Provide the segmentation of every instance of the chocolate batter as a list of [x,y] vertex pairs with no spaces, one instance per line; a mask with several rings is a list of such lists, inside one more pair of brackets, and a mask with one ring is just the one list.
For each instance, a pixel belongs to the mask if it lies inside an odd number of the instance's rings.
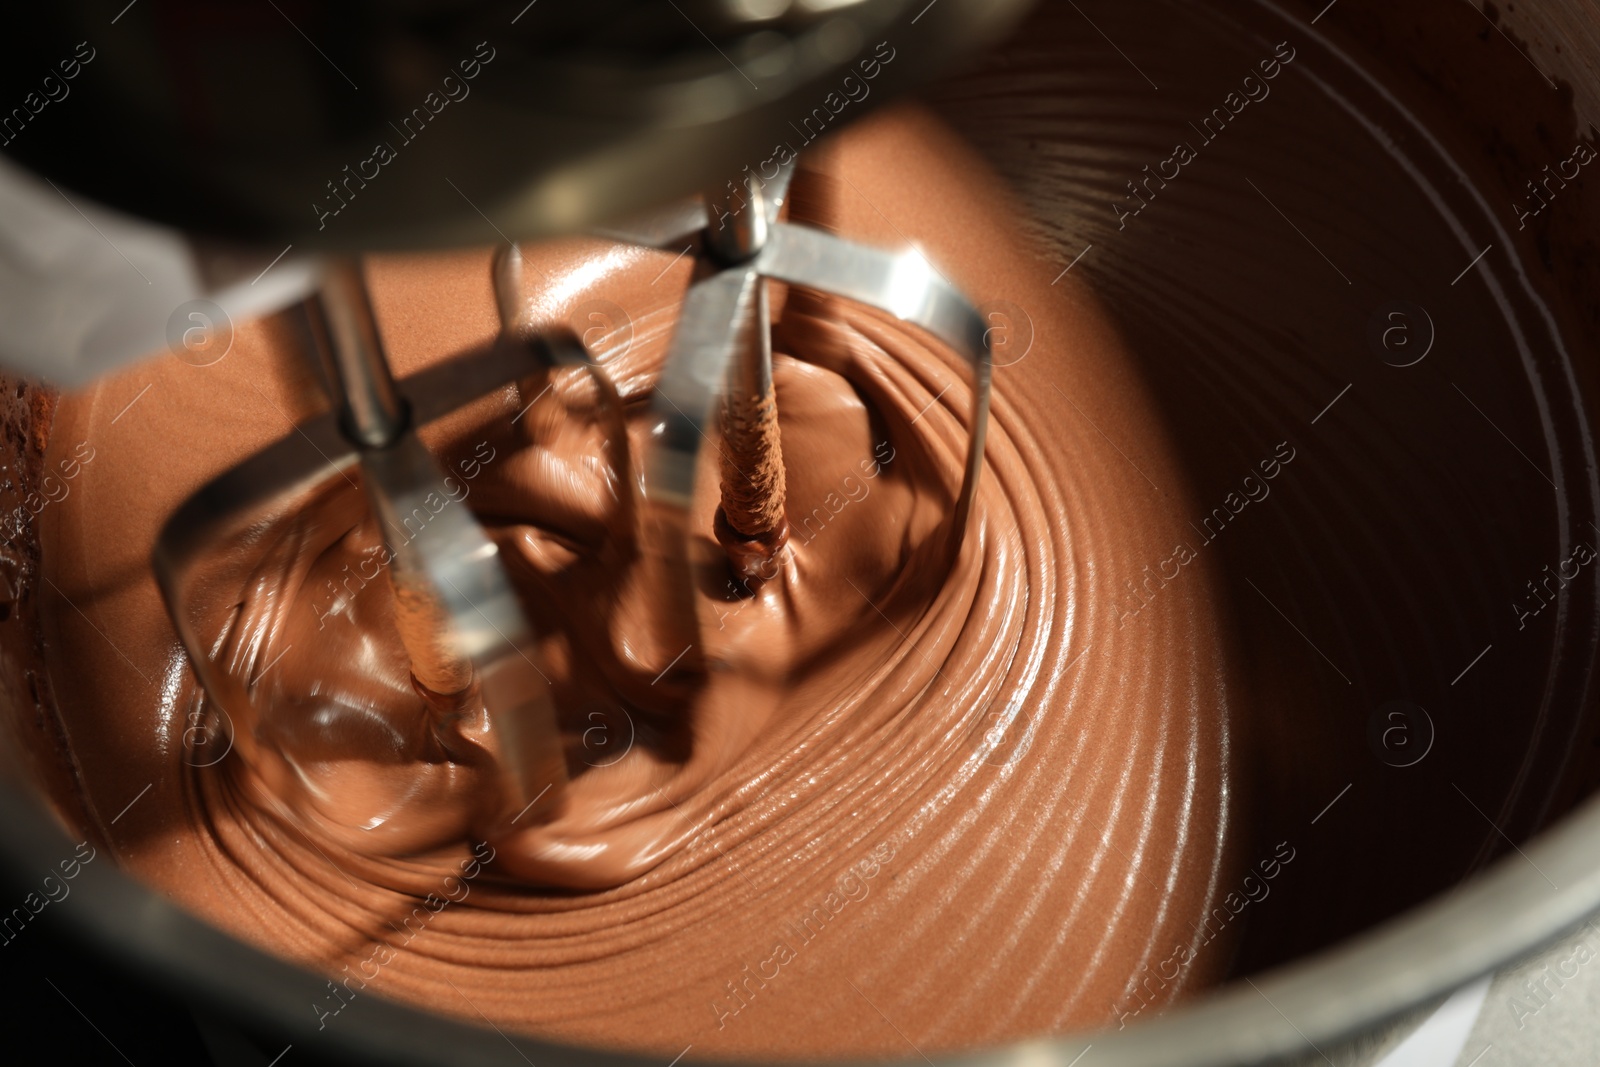
[[[53,679],[80,780],[118,861],[226,928],[331,975],[328,997],[306,1009],[329,1027],[351,997],[376,994],[576,1041],[700,1055],[901,1056],[1131,1021],[1224,976],[1243,940],[1245,968],[1373,920],[1457,877],[1495,838],[1481,820],[1437,818],[1452,781],[1490,812],[1540,806],[1546,753],[1573,726],[1557,674],[1558,626],[1510,640],[1520,579],[1575,547],[1571,457],[1589,441],[1559,402],[1560,325],[1506,253],[1454,285],[1472,215],[1420,154],[1395,147],[1398,102],[1267,6],[1172,3],[1140,30],[1100,4],[1089,12],[1115,41],[1141,41],[1137,65],[1052,7],[988,67],[952,85],[931,113],[898,110],[807,150],[791,216],[886,248],[914,243],[1003,329],[987,466],[972,526],[953,568],[929,554],[957,481],[967,395],[947,355],[880,315],[774,287],[776,375],[790,530],[781,575],[752,589],[731,581],[700,590],[710,669],[701,686],[660,691],[626,651],[646,641],[630,481],[647,443],[639,417],[689,274],[689,260],[582,239],[528,250],[529,317],[586,328],[593,309],[626,308],[629,341],[591,335],[627,408],[629,448],[604,447],[610,411],[579,375],[524,382],[425,433],[501,546],[537,627],[566,727],[572,786],[552,820],[504,834],[484,817],[493,724],[448,721],[411,685],[373,530],[354,486],[340,483],[251,548],[254,574],[216,651],[260,698],[235,731],[261,742],[216,759],[207,718],[146,567],[154,531],[185,495],[319,406],[285,320],[240,325],[231,355],[211,367],[154,362],[61,401],[48,460],[90,441],[96,457],[71,494],[41,513]],[[486,251],[371,262],[376,312],[401,375],[490,343],[497,327]],[[1368,713],[1394,697],[1430,703],[1441,724],[1435,753],[1403,777],[1366,747]],[[1366,343],[1371,316],[1401,300],[1429,308],[1441,344],[1408,368]],[[1350,855],[1379,856],[1395,874],[1383,893],[1350,893]],[[712,546],[717,467],[708,454],[698,527]],[[1448,681],[1485,642],[1499,646],[1465,691]]]
[[[1233,686],[1219,638],[1196,623],[1214,614],[1213,579],[1198,561],[1165,594],[1170,612],[1146,626],[1117,628],[1117,591],[1184,538],[1180,518],[1124,496],[1123,459],[1079,443],[1044,449],[1050,419],[1082,406],[1105,427],[1155,423],[1116,332],[1081,287],[1052,287],[1014,228],[1019,212],[973,152],[927,115],[910,112],[856,129],[798,178],[793,216],[884,247],[913,241],[969,291],[1037,306],[1032,349],[997,395],[982,493],[959,560],[947,567],[939,534],[959,479],[969,393],[952,358],[883,316],[792,292],[778,302],[775,375],[792,531],[779,575],[751,591],[728,577],[702,591],[709,674],[693,693],[663,692],[624,652],[640,641],[628,478],[602,442],[608,415],[583,374],[527,382],[431,429],[430,439],[502,546],[533,618],[568,731],[573,781],[553,820],[493,837],[481,808],[493,789],[484,724],[440,725],[409,682],[375,530],[356,489],[337,478],[324,497],[251,550],[261,558],[218,653],[258,696],[249,755],[188,771],[182,726],[198,699],[145,578],[124,586],[126,621],[86,651],[99,714],[73,726],[122,743],[79,747],[85,781],[138,789],[164,764],[161,787],[111,830],[125,863],[238,933],[348,979],[320,1008],[332,1025],[341,1001],[364,988],[580,1040],[723,1053],[897,1053],[904,1044],[876,1011],[954,967],[986,998],[895,1020],[922,1046],[958,1046],[1104,1020],[1139,964],[1176,941],[1200,948],[1199,922],[1238,873],[1227,843]],[[80,551],[55,580],[67,597],[108,607],[112,577],[148,548],[150,531],[201,477],[303,415],[304,382],[277,323],[242,327],[230,358],[197,374],[178,362],[139,370],[151,393],[113,425],[131,378],[64,403],[56,440],[127,430],[103,477],[56,529],[64,547],[124,529],[128,560]],[[647,449],[643,409],[691,262],[585,239],[530,250],[527,301],[532,319],[561,322],[595,296],[631,310],[633,343],[605,360],[632,424],[631,456]],[[373,262],[375,306],[399,374],[490,340],[495,326],[487,253]],[[244,411],[172,419],[187,389],[242,394]],[[176,424],[186,438],[233,432],[237,451],[170,455]],[[1221,972],[1227,951],[1215,945],[1158,1002]],[[1079,669],[1095,642],[1130,672],[1118,685]],[[1140,450],[1144,470],[1176,485],[1172,458],[1156,436]],[[717,478],[711,453],[698,526],[709,541]],[[154,640],[165,656],[164,674],[131,670]],[[914,178],[891,189],[878,160],[902,160]],[[820,1033],[812,1020],[824,1005],[842,1024]],[[125,475],[164,463],[157,486]],[[1071,974],[1075,988],[1015,978]]]

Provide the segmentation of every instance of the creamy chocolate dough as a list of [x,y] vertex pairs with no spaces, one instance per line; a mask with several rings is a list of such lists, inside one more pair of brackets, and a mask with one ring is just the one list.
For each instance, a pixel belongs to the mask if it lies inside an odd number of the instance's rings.
[[[356,488],[336,478],[323,496],[263,533],[216,655],[254,688],[255,708],[233,727],[252,744],[206,768],[183,737],[199,698],[143,564],[158,524],[204,476],[289,430],[315,397],[282,322],[241,325],[230,356],[214,366],[148,365],[62,402],[54,440],[99,440],[92,481],[56,509],[48,535],[64,606],[55,621],[85,668],[59,679],[83,779],[108,796],[154,788],[106,833],[129,868],[238,934],[335,975],[339,985],[319,1007],[332,1026],[343,998],[373,992],[575,1040],[719,1054],[896,1054],[905,1044],[880,1009],[921,1048],[956,1047],[1105,1022],[1140,970],[1182,943],[1196,956],[1182,979],[1140,993],[1157,1005],[1219,974],[1229,954],[1200,924],[1240,872],[1228,841],[1234,691],[1207,566],[1197,561],[1151,625],[1117,628],[1118,590],[1184,539],[1181,519],[1127,493],[1125,460],[1098,447],[1088,422],[1066,441],[1050,432],[1085,410],[1104,431],[1140,437],[1140,468],[1172,485],[1176,470],[1115,328],[1072,278],[1057,286],[1014,228],[1019,211],[974,153],[925,113],[909,111],[852,130],[797,177],[792,216],[886,248],[914,242],[968,292],[1035,306],[1032,348],[997,389],[979,505],[953,567],[938,551],[965,449],[969,387],[954,358],[882,315],[792,292],[775,311],[776,384],[792,531],[779,575],[748,593],[726,577],[701,589],[708,674],[693,692],[669,693],[631,665],[644,591],[632,584],[634,458],[649,448],[643,409],[693,261],[585,239],[528,250],[527,317],[560,324],[593,299],[629,309],[631,344],[596,340],[629,419],[628,448],[605,443],[612,414],[581,372],[529,380],[427,430],[466,504],[491,526],[535,624],[567,734],[573,782],[550,820],[498,836],[484,831],[493,742],[480,723],[439,725],[409,682],[375,527]],[[400,375],[491,341],[496,328],[487,252],[372,262],[375,307]],[[696,528],[709,541],[716,480],[711,454]],[[926,993],[956,973],[969,997],[957,1007]],[[1096,643],[1118,671],[1085,673],[1081,657]]]
[[[1470,150],[1407,131],[1450,127],[1425,99],[1370,79],[1340,41],[1268,5],[1170,3],[1085,6],[1123,55],[1064,8],[1045,5],[1015,42],[921,108],[894,110],[803,151],[790,216],[884,248],[914,244],[990,315],[998,342],[994,413],[979,504],[954,565],[932,553],[958,477],[968,390],[950,355],[882,315],[774,286],[774,350],[791,534],[779,576],[752,589],[710,580],[699,590],[709,669],[698,686],[659,688],[639,583],[634,485],[648,441],[642,412],[692,270],[689,260],[585,238],[527,249],[526,319],[585,331],[623,402],[615,411],[580,373],[528,379],[425,430],[466,505],[491,528],[535,623],[564,726],[572,785],[548,820],[505,834],[486,815],[495,738],[480,720],[446,721],[410,684],[375,530],[355,486],[338,480],[237,552],[242,579],[215,651],[256,693],[225,756],[147,570],[159,523],[197,486],[322,408],[287,315],[239,326],[230,355],[212,366],[151,362],[60,402],[46,464],[92,452],[68,494],[39,513],[51,686],[99,836],[129,869],[228,930],[331,976],[314,1017],[329,1028],[352,997],[378,995],[556,1038],[678,1055],[901,1056],[1131,1022],[1216,981],[1359,928],[1454,880],[1498,846],[1497,830],[1467,804],[1527,823],[1540,817],[1575,717],[1556,672],[1561,629],[1529,607],[1523,580],[1574,556],[1594,468],[1588,433],[1562,404],[1564,313],[1522,274],[1522,245],[1486,225]],[[497,330],[487,251],[369,261],[379,323],[400,375],[486,347]],[[1396,699],[1432,707],[1438,731],[1427,758],[1401,769],[1368,744],[1370,717]],[[1412,362],[1371,326],[1397,307],[1428,352]],[[712,551],[717,457],[706,454],[695,526]],[[1494,647],[1463,690],[1450,681],[1486,643]],[[1485,242],[1503,248],[1451,283]]]

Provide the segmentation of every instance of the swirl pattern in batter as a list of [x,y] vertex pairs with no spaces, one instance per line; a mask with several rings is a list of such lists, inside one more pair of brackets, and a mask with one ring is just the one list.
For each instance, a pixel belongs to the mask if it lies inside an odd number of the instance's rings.
[[[628,447],[608,431],[615,415],[581,373],[525,381],[429,427],[424,436],[497,540],[533,620],[565,729],[572,783],[550,820],[510,833],[492,832],[493,723],[440,716],[410,683],[375,528],[354,485],[341,482],[261,535],[217,651],[257,697],[238,752],[196,761],[184,730],[200,699],[143,564],[160,521],[203,480],[284,432],[319,404],[281,320],[241,326],[231,356],[213,367],[146,366],[62,401],[54,441],[109,440],[94,480],[49,516],[55,584],[99,623],[99,640],[67,608],[54,623],[91,668],[63,681],[67,724],[97,807],[113,811],[128,784],[155,781],[150,797],[105,834],[126,866],[225,928],[333,977],[318,1016],[329,1026],[352,997],[377,994],[573,1041],[707,1055],[865,1056],[976,1046],[1111,1020],[1120,1002],[1165,1003],[1225,970],[1228,938],[1209,944],[1201,922],[1233,881],[1232,681],[1215,580],[1202,558],[1157,583],[1149,577],[1186,537],[1176,510],[1130,490],[1130,464],[1095,443],[1101,430],[1138,445],[1137,468],[1160,485],[1183,483],[1114,327],[1072,277],[1051,286],[997,177],[927,113],[908,110],[862,124],[805,161],[790,217],[888,248],[911,242],[981,304],[1001,300],[1033,309],[1031,346],[999,368],[984,476],[971,525],[953,565],[936,549],[959,475],[969,394],[953,358],[910,328],[841,302],[775,290],[775,377],[793,531],[778,576],[752,590],[710,581],[701,590],[708,672],[689,690],[659,690],[627,652],[645,633],[633,480],[649,442],[643,413],[691,260],[584,239],[528,249],[526,312],[532,322],[565,322],[600,300],[627,311],[630,341],[594,337],[621,400]],[[487,252],[372,261],[368,270],[385,341],[401,375],[492,342],[496,326]],[[710,454],[696,524],[709,545],[716,481]],[[1133,621],[1118,611],[1132,584],[1165,604]],[[154,378],[146,407],[116,421],[130,386]],[[1189,949],[1181,977],[1151,978],[1176,945]]]

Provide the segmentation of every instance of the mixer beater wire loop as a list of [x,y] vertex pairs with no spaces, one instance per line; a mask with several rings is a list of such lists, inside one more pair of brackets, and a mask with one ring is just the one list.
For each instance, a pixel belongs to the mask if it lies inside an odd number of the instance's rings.
[[[430,518],[413,532],[406,521],[432,494],[447,497],[439,464],[416,437],[416,429],[508,384],[566,365],[588,365],[613,411],[621,410],[608,378],[591,365],[579,340],[567,334],[523,336],[510,329],[489,352],[429,368],[397,383],[391,378],[358,262],[338,259],[327,265],[321,290],[301,307],[308,347],[318,358],[334,401],[333,410],[309,421],[203,486],[170,517],[157,540],[152,563],[169,613],[207,697],[218,713],[230,717],[251,703],[249,688],[225,668],[219,638],[230,624],[228,612],[206,608],[219,589],[236,588],[249,565],[216,548],[257,544],[262,531],[359,466],[368,502],[384,533],[400,631],[418,683],[433,696],[481,701],[501,738],[504,814],[552,809],[560,802],[566,778],[562,741],[532,632],[499,558],[497,548],[467,507],[427,509]],[[250,759],[249,731],[240,731],[238,748]]]
[[[721,502],[714,530],[736,575],[748,582],[772,575],[771,562],[786,544],[785,478],[772,373],[767,278],[872,306],[927,331],[962,357],[972,371],[969,437],[961,485],[946,529],[948,553],[953,557],[966,531],[982,467],[990,400],[992,356],[984,321],[970,301],[913,249],[897,254],[851,242],[809,227],[778,220],[795,168],[793,161],[766,183],[752,176],[707,195],[701,217],[705,260],[719,268],[692,283],[651,404],[658,431],[645,479],[645,494],[655,513],[659,533],[668,538],[658,550],[675,557],[685,576],[674,584],[678,632],[698,648],[699,625],[692,593],[689,517],[700,451],[711,439],[708,430],[721,421]],[[686,213],[678,208],[657,221],[608,234],[622,241],[672,248],[681,242]],[[693,661],[677,669],[698,669]]]

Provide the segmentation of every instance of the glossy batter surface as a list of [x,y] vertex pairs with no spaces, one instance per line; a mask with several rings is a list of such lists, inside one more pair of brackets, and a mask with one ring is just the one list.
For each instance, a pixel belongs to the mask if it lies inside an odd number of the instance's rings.
[[[147,570],[157,527],[194,488],[321,408],[286,318],[241,325],[226,359],[201,368],[164,357],[60,402],[46,461],[82,464],[69,492],[40,511],[51,680],[99,834],[129,868],[231,931],[331,975],[327,997],[306,1009],[328,1028],[351,997],[382,995],[511,1029],[674,1056],[906,1056],[1141,1020],[1207,984],[1330,944],[1446,887],[1540,824],[1582,738],[1588,649],[1569,640],[1593,617],[1594,453],[1560,304],[1546,299],[1538,251],[1432,98],[1373,77],[1328,20],[1256,0],[1041,6],[1017,39],[938,91],[939,118],[903,108],[803,148],[790,217],[894,250],[913,243],[990,315],[999,364],[983,489],[954,565],[934,551],[957,479],[969,394],[948,354],[882,316],[774,286],[776,376],[791,535],[779,575],[751,590],[717,577],[699,588],[706,674],[687,687],[656,673],[676,654],[653,628],[633,486],[649,443],[643,412],[691,272],[690,259],[584,239],[527,249],[526,317],[582,332],[623,400],[614,410],[581,374],[532,377],[424,431],[456,486],[441,507],[471,507],[495,534],[536,627],[562,719],[571,786],[550,818],[506,833],[492,816],[494,724],[443,714],[410,684],[379,543],[356,486],[337,480],[236,555],[241,578],[204,610],[228,620],[215,651],[258,697],[224,756]],[[400,374],[485,349],[497,331],[488,251],[370,262],[377,313]],[[1460,49],[1499,47],[1475,10],[1431,29]],[[711,554],[717,458],[707,450],[695,526]],[[1427,745],[1389,746],[1394,708]]]
[[[643,414],[691,261],[589,240],[530,249],[526,300],[534,321],[567,322],[597,299],[627,310],[632,339],[593,333],[630,424],[628,450],[603,445],[610,412],[581,373],[524,381],[425,433],[459,481],[460,499],[491,526],[535,623],[566,731],[573,782],[550,821],[496,834],[483,810],[492,789],[493,723],[440,721],[409,682],[376,531],[354,486],[336,481],[316,501],[263,532],[217,652],[256,695],[246,745],[207,767],[192,683],[142,561],[158,523],[200,479],[278,435],[315,403],[282,322],[244,325],[222,363],[150,365],[62,403],[54,440],[109,440],[95,483],[58,510],[56,585],[97,620],[101,641],[70,610],[57,620],[90,669],[66,679],[75,747],[101,808],[155,785],[108,833],[124,863],[225,927],[338,977],[320,1011],[331,1026],[343,999],[372,992],[574,1040],[709,1054],[860,1055],[970,1046],[1107,1021],[1142,973],[1182,944],[1196,957],[1178,981],[1147,984],[1139,998],[1161,1004],[1217,974],[1228,959],[1201,924],[1229,883],[1231,685],[1206,564],[1182,559],[1159,618],[1127,626],[1117,593],[1181,550],[1182,520],[1129,490],[1126,462],[1093,442],[1140,426],[1140,468],[1173,485],[1178,479],[1115,330],[1071,277],[1054,286],[1016,227],[1019,212],[981,160],[928,115],[911,110],[855,128],[797,178],[791,216],[885,248],[913,243],[981,304],[999,297],[1036,308],[1031,343],[999,379],[979,505],[953,567],[937,549],[959,474],[970,393],[958,365],[915,331],[851,305],[778,290],[775,375],[793,531],[778,576],[754,589],[703,583],[704,684],[662,693],[628,650],[645,642],[630,464],[649,447]],[[487,253],[372,262],[373,300],[401,375],[491,339],[495,326]],[[715,494],[711,467],[696,519],[708,543]],[[1103,669],[1080,669],[1091,647]]]

